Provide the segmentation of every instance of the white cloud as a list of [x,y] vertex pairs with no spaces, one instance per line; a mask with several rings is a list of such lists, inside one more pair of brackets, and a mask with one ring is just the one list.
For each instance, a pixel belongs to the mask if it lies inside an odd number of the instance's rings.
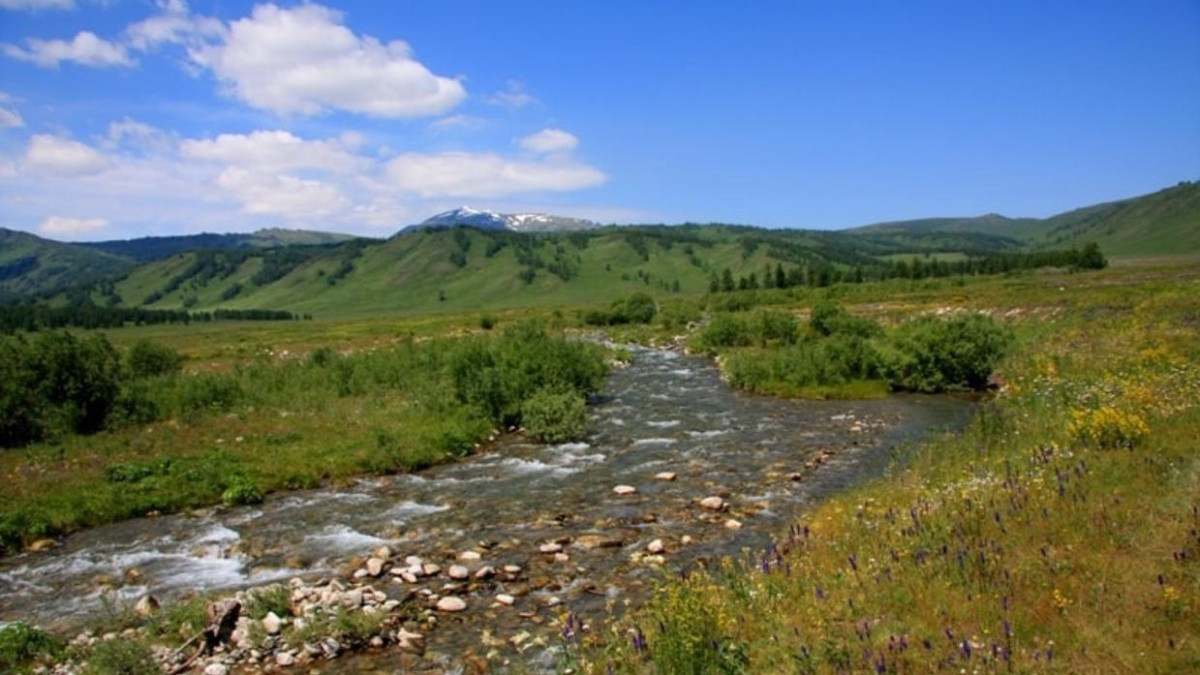
[[450,132],[456,130],[472,130],[482,128],[486,126],[487,122],[480,118],[472,116],[460,114],[456,114],[435,121],[429,124],[428,130],[434,133],[441,133]]
[[133,48],[144,51],[162,44],[186,44],[198,48],[206,38],[221,38],[226,32],[224,24],[216,18],[199,16],[190,13],[187,3],[182,0],[163,0],[158,3],[161,13],[129,26],[126,31],[126,38]]
[[45,235],[72,237],[89,233],[110,226],[110,221],[100,218],[85,219],[59,216],[50,216],[41,222],[37,229]]
[[493,197],[525,192],[552,192],[571,191],[601,185],[608,177],[598,170],[566,158],[531,161],[510,160],[491,153],[441,153],[437,154],[405,153],[390,161],[387,166],[387,173],[392,182],[400,188],[414,192],[422,197]]
[[64,176],[80,176],[99,173],[109,166],[109,160],[94,148],[74,140],[53,135],[39,134],[31,137],[24,158],[24,166],[40,173]]
[[358,36],[342,24],[340,13],[316,4],[303,4],[287,10],[272,4],[256,5],[250,17],[231,22],[225,40],[189,51],[196,64],[210,69],[232,94],[253,107],[285,115],[313,115],[332,110],[343,110],[382,118],[406,118],[441,114],[461,102],[467,94],[458,80],[435,75],[413,57],[409,46],[399,39],[385,44],[370,36]]
[[353,154],[350,150],[363,142],[355,133],[331,140],[304,140],[286,131],[256,131],[250,134],[222,134],[213,139],[185,140],[180,148],[184,157],[276,172],[300,169],[313,169],[345,173],[365,167],[366,160]]
[[2,106],[0,106],[0,127],[20,127],[24,126],[24,121],[20,115],[20,114],[13,110]]
[[176,144],[176,139],[174,135],[151,125],[133,119],[128,116],[119,121],[111,122],[108,127],[106,136],[101,141],[102,146],[109,149],[115,149],[123,147],[146,151],[167,152],[174,148]]
[[520,147],[529,152],[537,154],[547,154],[573,151],[578,145],[578,138],[572,134],[561,129],[547,128],[518,140]]
[[509,80],[506,85],[504,90],[489,95],[485,100],[490,104],[513,109],[517,109],[522,108],[537,102],[536,99],[524,91],[524,84],[517,80]]
[[31,62],[43,67],[56,68],[61,62],[66,61],[94,67],[131,66],[133,62],[123,46],[100,38],[90,31],[81,31],[72,41],[56,40],[44,40],[32,38],[26,40],[27,48],[9,44],[3,44],[3,53],[12,58]]
[[29,10],[36,11],[46,9],[73,9],[75,6],[73,0],[0,0],[0,8],[11,10]]
[[310,220],[329,217],[347,208],[350,203],[339,188],[329,183],[287,175],[279,175],[231,166],[217,177],[217,184],[234,196],[248,213],[276,215],[292,220]]

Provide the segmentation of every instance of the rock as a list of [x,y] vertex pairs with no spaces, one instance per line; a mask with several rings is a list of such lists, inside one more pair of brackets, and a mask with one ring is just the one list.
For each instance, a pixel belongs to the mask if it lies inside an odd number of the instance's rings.
[[424,636],[417,632],[407,630],[403,627],[398,630],[396,636],[397,642],[400,650],[407,652],[419,652],[423,650],[424,644]]
[[556,596],[552,596],[547,598],[545,602],[545,607],[555,607],[561,604],[562,600]]
[[677,476],[676,472],[660,472],[654,476],[655,480],[670,482],[675,481]]
[[368,645],[373,648],[381,648],[385,645],[383,638],[377,635],[370,638]]
[[435,576],[441,572],[441,566],[437,564],[433,563],[426,563],[420,568],[424,575],[429,576]]
[[282,626],[282,619],[272,611],[267,613],[261,622],[264,629],[269,635],[277,635],[280,633]]
[[204,668],[203,675],[227,675],[229,671],[228,667],[226,665],[219,663],[211,663]]
[[359,580],[364,579],[370,576],[367,569],[358,569],[352,575],[354,579]]
[[519,565],[508,564],[503,567],[503,569],[506,574],[515,575],[522,573],[522,569]]
[[342,647],[338,641],[330,636],[320,642],[320,648],[326,659],[334,659],[338,657],[342,651]]
[[290,667],[295,665],[297,661],[295,656],[289,652],[281,652],[276,654],[275,661],[278,666],[283,667]]
[[489,579],[495,576],[496,572],[494,567],[488,566],[484,566],[477,571],[474,575],[475,579],[484,580]]
[[466,602],[460,598],[452,596],[447,596],[439,599],[436,604],[437,610],[448,613],[452,613],[464,611],[467,607]]
[[633,494],[637,492],[637,490],[634,486],[626,485],[618,485],[613,488],[612,491],[614,493],[621,496]]
[[402,570],[399,574],[400,578],[404,581],[410,584],[414,584],[418,583],[418,577],[413,573],[409,570]]
[[554,554],[554,558],[555,562],[560,563],[564,563],[569,561],[570,559],[569,555],[565,553],[560,552]]
[[33,542],[28,546],[28,550],[32,552],[39,552],[55,548],[59,545],[56,540],[48,538],[42,538],[44,539],[39,539]]
[[583,534],[575,538],[574,545],[587,550],[603,548],[618,548],[625,544],[623,540],[600,534]]
[[419,567],[423,564],[423,560],[419,557],[415,556],[407,556],[404,561],[407,566],[412,567]]
[[653,554],[659,554],[665,552],[665,547],[661,539],[656,539],[647,544],[646,549],[649,552]]
[[481,560],[481,556],[478,552],[472,551],[464,551],[459,554],[459,560],[464,561],[477,561]]
[[734,530],[741,529],[742,525],[740,521],[731,518],[725,521],[724,526],[727,529]]
[[385,561],[385,559],[373,557],[366,562],[366,570],[368,575],[372,577],[378,577],[382,574]]
[[515,597],[511,595],[502,593],[495,596],[495,599],[497,603],[507,606],[511,606],[515,604]]
[[381,559],[386,560],[392,557],[393,553],[390,547],[386,546],[381,546],[374,551],[374,556]]
[[562,545],[555,542],[550,542],[539,546],[539,552],[546,554],[554,554],[562,552]]
[[363,592],[358,589],[354,589],[345,592],[342,596],[341,601],[342,605],[348,609],[359,609],[363,604]]
[[460,565],[453,565],[449,568],[448,575],[451,579],[462,580],[469,578],[470,574],[469,570],[465,567]]
[[720,511],[726,508],[726,503],[724,499],[718,496],[711,496],[700,500],[699,504],[703,509],[714,511]]
[[693,542],[693,538],[689,535],[683,535],[680,540],[680,545],[688,545]]
[[150,616],[156,612],[160,607],[159,603],[155,597],[151,595],[147,595],[139,599],[134,609],[138,616],[145,618]]

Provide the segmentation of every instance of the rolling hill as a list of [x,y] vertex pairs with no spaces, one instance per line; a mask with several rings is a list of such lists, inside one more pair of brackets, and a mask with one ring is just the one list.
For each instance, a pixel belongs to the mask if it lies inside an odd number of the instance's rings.
[[60,289],[79,282],[103,278],[122,273],[133,266],[132,261],[101,251],[45,239],[27,233],[0,228],[0,299]]

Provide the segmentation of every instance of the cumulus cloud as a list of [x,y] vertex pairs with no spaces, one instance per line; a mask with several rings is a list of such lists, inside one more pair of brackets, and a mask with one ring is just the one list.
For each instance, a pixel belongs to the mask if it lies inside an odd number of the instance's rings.
[[361,138],[353,134],[330,140],[304,140],[286,131],[258,131],[248,134],[222,134],[213,139],[185,140],[180,148],[184,157],[201,160],[218,162],[268,171],[286,171],[300,169],[315,169],[337,172],[350,172],[364,167],[367,161],[350,151],[361,142]]
[[0,8],[11,10],[31,10],[36,11],[46,9],[72,9],[76,6],[73,0],[0,0]]
[[510,160],[491,153],[405,153],[388,162],[386,171],[391,181],[400,188],[414,192],[422,197],[493,197],[526,192],[559,192],[576,190],[601,185],[608,177],[599,170],[566,158],[534,161]]
[[111,122],[108,127],[106,136],[100,141],[102,146],[109,149],[128,148],[145,151],[153,151],[161,153],[170,151],[175,147],[176,137],[172,134],[156,127],[133,119],[128,116],[119,121]]
[[92,232],[110,226],[110,221],[100,218],[91,218],[87,219],[57,216],[50,216],[42,221],[38,228],[41,233],[52,236],[73,237]]
[[62,176],[80,176],[99,173],[109,166],[109,160],[102,154],[90,146],[72,139],[46,134],[38,134],[31,137],[24,158],[24,166],[37,172]]
[[340,189],[333,185],[319,180],[305,179],[285,174],[279,175],[231,166],[217,177],[217,184],[234,196],[248,213],[277,215],[290,220],[309,220],[328,217],[348,207],[350,203]]
[[81,65],[97,67],[132,66],[133,62],[122,45],[104,40],[90,31],[81,31],[72,41],[30,38],[26,40],[26,47],[9,44],[2,45],[4,54],[15,59],[31,62],[42,67],[55,68],[62,62],[73,62]]
[[408,45],[400,40],[383,43],[373,37],[356,35],[342,23],[341,13],[319,5],[307,4],[288,9],[269,4],[256,6],[249,17],[232,22],[224,39],[189,51],[196,64],[211,70],[233,95],[251,106],[283,115],[313,115],[332,110],[343,110],[383,118],[406,118],[440,114],[460,103],[467,96],[460,81],[434,74],[414,58]]
[[578,138],[572,134],[561,129],[547,128],[518,140],[522,149],[535,154],[547,154],[573,151],[578,145]]
[[163,0],[158,3],[161,13],[129,26],[126,31],[126,38],[133,48],[144,51],[163,44],[186,44],[195,47],[200,46],[206,38],[221,38],[226,32],[224,24],[218,19],[191,14],[185,0]]

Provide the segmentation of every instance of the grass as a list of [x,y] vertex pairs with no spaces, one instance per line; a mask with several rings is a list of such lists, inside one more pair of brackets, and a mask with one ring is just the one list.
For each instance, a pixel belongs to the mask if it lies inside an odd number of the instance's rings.
[[[664,580],[648,607],[592,635],[585,670],[627,672],[1196,672],[1200,665],[1200,457],[1195,453],[1200,424],[1200,288],[1193,270],[1176,270],[1173,277],[1129,283],[1130,275],[1108,272],[1079,279],[1068,292],[1053,285],[1024,295],[1023,313],[1012,315],[1021,343],[1000,366],[1005,385],[967,430],[905,451],[888,478],[830,499],[779,536],[777,543],[742,560],[721,562],[685,577]],[[972,300],[1007,298],[1014,288],[999,283]]]

